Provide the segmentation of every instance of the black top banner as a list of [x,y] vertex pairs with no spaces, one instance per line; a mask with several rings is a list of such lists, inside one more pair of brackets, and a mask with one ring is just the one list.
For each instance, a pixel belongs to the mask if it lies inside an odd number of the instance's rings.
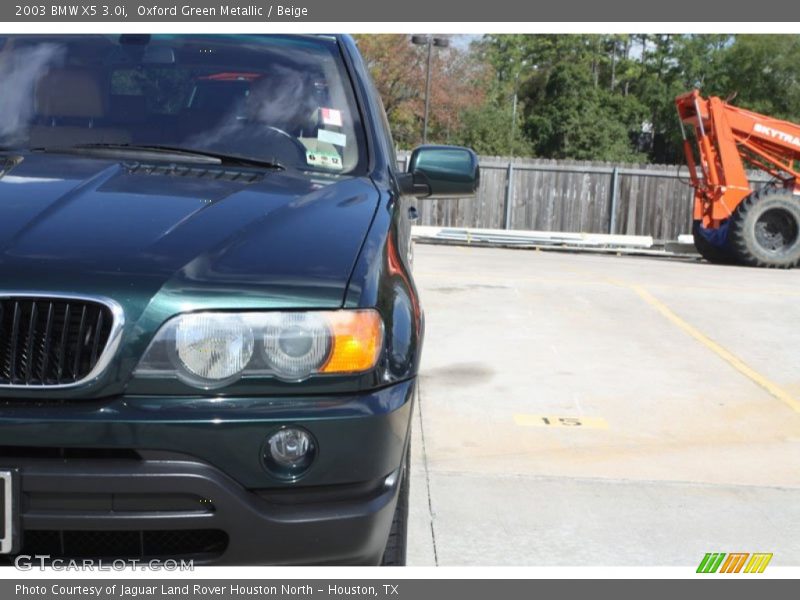
[[706,0],[673,0],[666,2],[635,0],[563,0],[556,2],[536,0],[452,0],[433,2],[429,0],[376,1],[372,0],[299,0],[282,3],[241,0],[110,0],[103,2],[87,0],[5,0],[0,5],[0,21],[17,22],[283,22],[291,21],[312,22],[624,22],[737,22],[742,23],[777,21],[784,23],[800,20],[800,3],[777,0],[760,0],[756,6],[743,0],[712,1]]

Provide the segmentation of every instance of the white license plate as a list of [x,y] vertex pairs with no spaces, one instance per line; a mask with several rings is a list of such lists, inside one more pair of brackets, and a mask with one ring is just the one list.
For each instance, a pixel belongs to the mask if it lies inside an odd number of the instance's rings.
[[0,554],[8,554],[17,550],[18,533],[17,528],[17,485],[18,479],[16,471],[6,470],[0,470]]

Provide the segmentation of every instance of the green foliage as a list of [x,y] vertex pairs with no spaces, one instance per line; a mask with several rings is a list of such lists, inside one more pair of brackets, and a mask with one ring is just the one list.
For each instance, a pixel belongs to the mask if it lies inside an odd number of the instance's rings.
[[723,69],[727,76],[725,94],[736,93],[735,104],[775,117],[796,122],[800,121],[800,36],[792,35],[742,35],[737,37],[723,55]]
[[465,125],[459,133],[451,138],[449,142],[470,147],[480,154],[495,156],[530,156],[534,154],[532,146],[521,130],[522,121],[518,114],[516,124],[513,128],[513,109],[511,105],[499,105],[488,103],[484,106],[465,112],[464,119]]
[[[792,122],[800,122],[800,35],[780,35],[552,34],[540,35],[515,34],[511,35],[487,35],[472,43],[468,50],[439,54],[433,81],[430,141],[468,144],[481,153],[595,160],[673,163],[682,161],[681,137],[674,102],[676,96],[697,87],[705,94],[732,98],[733,104]],[[405,38],[384,48],[385,59],[372,63],[392,98],[399,97],[398,89],[407,92],[400,102],[394,102],[389,116],[402,144],[411,146],[419,141],[424,60]],[[393,56],[397,67],[386,68]],[[391,79],[386,74],[403,75]]]
[[530,104],[528,113],[526,131],[535,144],[536,154],[553,158],[569,158],[587,160],[636,161],[644,157],[632,147],[630,133],[640,127],[645,113],[644,107],[632,96],[624,97],[594,85],[590,74],[578,64],[564,62],[555,66],[549,74],[546,83]]
[[[356,36],[357,43],[371,71],[374,82],[381,95],[391,125],[395,141],[400,148],[410,148],[421,142],[423,126],[427,64],[426,46],[413,45],[408,35],[376,34]],[[471,53],[452,46],[447,48],[436,47],[431,55],[431,90],[429,125],[429,141],[444,142],[459,138],[465,126],[464,117],[478,107],[484,105],[486,93],[492,86],[490,67]]]

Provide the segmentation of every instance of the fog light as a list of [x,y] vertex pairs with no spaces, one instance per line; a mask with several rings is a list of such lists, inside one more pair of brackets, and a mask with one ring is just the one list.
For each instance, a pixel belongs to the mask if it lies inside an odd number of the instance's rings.
[[312,435],[304,429],[297,427],[286,427],[275,432],[267,439],[263,453],[263,457],[266,467],[275,474],[282,477],[292,478],[297,477],[309,467],[313,461],[317,450],[315,441]]

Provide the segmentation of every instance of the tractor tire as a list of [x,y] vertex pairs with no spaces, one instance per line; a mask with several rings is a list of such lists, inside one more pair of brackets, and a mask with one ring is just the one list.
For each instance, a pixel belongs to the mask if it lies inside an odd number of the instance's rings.
[[[725,265],[736,264],[737,260],[735,255],[732,251],[729,243],[727,239],[727,224],[723,226],[725,230],[706,230],[699,219],[693,222],[692,233],[695,247],[699,254],[707,261],[714,264],[721,264]],[[714,240],[715,237],[720,239]]]
[[800,196],[793,195],[790,191],[779,188],[765,188],[750,195],[740,203],[731,219],[729,242],[740,263],[745,265],[757,267],[790,269],[800,265]]
[[401,479],[397,502],[388,539],[381,562],[381,566],[404,566],[406,562],[410,480],[410,440],[401,469]]

